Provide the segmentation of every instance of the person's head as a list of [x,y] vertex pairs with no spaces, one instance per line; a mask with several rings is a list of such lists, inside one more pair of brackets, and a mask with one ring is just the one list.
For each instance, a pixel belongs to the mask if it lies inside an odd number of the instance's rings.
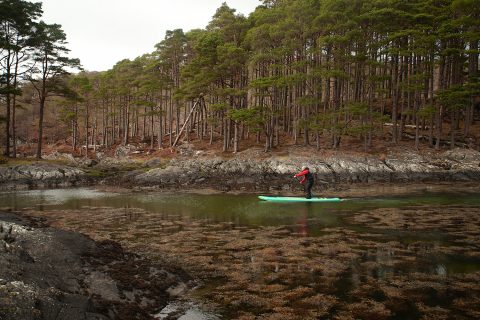
[[302,171],[306,170],[310,170],[309,169],[307,166],[302,166]]

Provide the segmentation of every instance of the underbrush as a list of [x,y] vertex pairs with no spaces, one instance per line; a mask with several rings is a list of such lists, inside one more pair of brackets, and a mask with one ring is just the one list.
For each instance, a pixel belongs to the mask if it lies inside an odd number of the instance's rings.
[[29,165],[42,164],[51,164],[64,165],[68,165],[68,161],[62,159],[50,160],[31,158],[8,158],[4,156],[0,156],[0,165],[7,166]]

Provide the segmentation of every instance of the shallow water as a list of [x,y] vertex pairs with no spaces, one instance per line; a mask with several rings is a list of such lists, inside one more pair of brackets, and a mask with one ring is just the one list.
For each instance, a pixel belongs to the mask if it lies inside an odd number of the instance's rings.
[[451,192],[424,191],[406,195],[380,195],[362,198],[346,198],[342,203],[270,203],[258,200],[256,195],[166,193],[113,193],[87,189],[44,190],[0,193],[0,208],[46,217],[59,225],[97,237],[114,239],[131,248],[152,257],[180,264],[189,272],[203,281],[202,288],[195,292],[196,298],[209,303],[226,318],[252,319],[256,317],[300,319],[329,318],[406,318],[439,317],[474,318],[479,315],[480,289],[480,191],[466,192],[452,188]]
[[[363,198],[345,198],[341,203],[275,203],[258,200],[257,195],[245,195],[215,194],[211,195],[178,193],[128,193],[103,192],[92,189],[82,188],[78,189],[65,189],[37,190],[0,193],[0,208],[14,211],[29,208],[33,208],[37,210],[79,210],[89,207],[105,207],[122,209],[139,208],[158,215],[160,219],[180,216],[207,221],[232,223],[238,226],[258,227],[263,226],[289,226],[296,229],[302,236],[312,236],[321,235],[324,228],[329,227],[347,227],[361,233],[372,231],[367,225],[349,224],[342,218],[360,211],[388,208],[400,208],[412,206],[441,206],[445,205],[472,206],[480,207],[480,193],[428,193],[394,197],[382,196]],[[436,241],[442,240],[443,234],[410,234],[404,231],[399,233],[394,230],[390,230],[384,236],[388,238],[397,238],[402,241],[413,241],[417,238],[431,238]]]
[[209,195],[185,193],[124,193],[104,192],[93,189],[80,188],[78,189],[64,189],[36,190],[13,192],[0,192],[0,208],[11,210],[21,210],[27,208],[34,208],[38,210],[76,210],[88,207],[107,207],[124,209],[139,208],[157,214],[163,218],[170,215],[176,216],[180,215],[195,219],[206,219],[216,222],[226,222],[233,223],[239,226],[262,226],[301,225],[301,231],[303,235],[314,236],[326,227],[347,226],[342,217],[359,211],[383,208],[399,208],[411,206],[432,205],[453,205],[480,206],[480,193],[432,193],[426,192],[422,194],[392,197],[382,196],[363,198],[345,198],[341,203],[275,203],[258,200],[257,195],[247,195],[217,194]]

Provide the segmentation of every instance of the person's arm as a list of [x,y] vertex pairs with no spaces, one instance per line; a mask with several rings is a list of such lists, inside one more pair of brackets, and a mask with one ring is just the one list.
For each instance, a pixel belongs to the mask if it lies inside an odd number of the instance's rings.
[[299,182],[303,184],[305,182],[306,178],[306,174],[310,173],[309,172],[309,170],[304,170],[302,171],[294,176],[294,177],[298,177],[303,176],[302,180]]

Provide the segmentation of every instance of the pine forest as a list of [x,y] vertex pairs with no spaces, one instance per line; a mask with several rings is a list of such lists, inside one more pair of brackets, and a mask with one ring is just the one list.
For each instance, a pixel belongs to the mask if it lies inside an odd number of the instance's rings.
[[237,152],[251,145],[261,146],[265,151],[291,144],[303,145],[318,149],[347,149],[354,143],[366,152],[381,144],[397,145],[406,140],[410,149],[428,148],[479,147],[479,130],[474,126],[480,112],[479,51],[480,29],[480,2],[473,0],[265,0],[246,18],[224,3],[215,13],[205,29],[168,31],[153,51],[131,60],[121,60],[110,70],[103,72],[83,71],[79,60],[68,57],[66,37],[60,25],[41,22],[42,4],[18,0],[2,0],[0,4],[1,138],[5,155],[16,157],[22,144],[34,144],[33,152],[40,159],[43,145],[64,142],[73,152],[86,153],[113,146],[143,143],[148,149],[169,148],[185,141],[196,141],[215,146],[224,152]]

